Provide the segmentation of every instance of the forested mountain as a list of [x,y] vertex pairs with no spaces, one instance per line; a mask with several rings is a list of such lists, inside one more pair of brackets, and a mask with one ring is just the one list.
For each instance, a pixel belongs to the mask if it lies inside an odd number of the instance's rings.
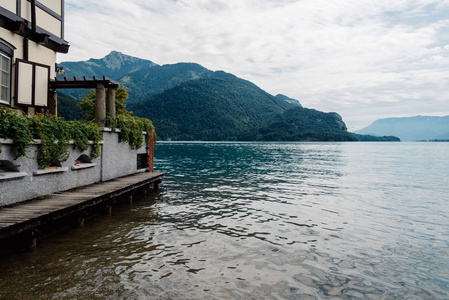
[[236,78],[219,79],[215,78],[201,78],[203,79],[192,80],[149,98],[148,100],[134,103],[129,103],[127,109],[133,111],[135,115],[151,119],[157,128],[158,136],[163,139],[182,140],[252,140],[255,131],[267,121],[271,120],[280,115],[291,105],[274,97],[247,81]]
[[[205,78],[189,81],[159,94],[155,95],[144,101],[129,103],[127,109],[133,111],[135,115],[151,119],[157,130],[158,137],[163,140],[232,140],[253,141],[257,140],[266,141],[354,141],[361,140],[358,135],[348,133],[344,122],[337,113],[326,113],[311,109],[302,108],[273,96],[262,90],[250,82],[234,77],[219,78]],[[380,140],[379,138],[365,137],[364,140]]]
[[[73,62],[63,62],[58,65],[65,69],[65,77],[69,78],[86,76],[91,78],[94,76],[100,77],[105,76],[122,83],[129,91],[129,97],[127,102],[141,101],[187,81],[200,78],[216,78],[235,77],[234,75],[220,71],[212,71],[205,68],[198,64],[192,63],[182,63],[163,65],[158,65],[150,61],[126,55],[116,51],[113,51],[102,59],[91,59],[87,61]],[[76,98],[81,98],[85,93],[80,90],[65,90],[64,93],[71,95]]]
[[449,139],[449,116],[442,117],[426,116],[417,116],[413,117],[395,118],[378,119],[370,125],[356,132],[359,134],[368,134],[380,136],[383,135],[391,135],[398,136],[401,140],[406,141],[431,140],[440,139]]
[[[272,96],[252,83],[222,71],[212,71],[193,63],[181,63],[160,66],[150,61],[129,56],[113,51],[103,59],[92,59],[82,62],[66,62],[59,64],[65,69],[67,77],[99,77],[106,76],[122,83],[129,92],[126,109],[133,111],[136,116],[147,117],[153,121],[159,138],[165,140],[240,140],[251,141],[256,140],[305,141],[347,141],[380,139],[367,136],[363,137],[348,133],[341,117],[336,113],[326,113],[302,107],[299,101],[283,95]],[[82,113],[76,104],[77,100],[69,96],[58,93],[58,114],[67,120],[79,118]],[[77,99],[81,98],[87,91],[63,90]]]
[[58,102],[57,108],[58,110],[58,116],[59,116],[63,117],[66,121],[73,120],[77,120],[82,119],[85,114],[77,104],[79,100],[69,95],[62,93],[58,92],[57,96]]

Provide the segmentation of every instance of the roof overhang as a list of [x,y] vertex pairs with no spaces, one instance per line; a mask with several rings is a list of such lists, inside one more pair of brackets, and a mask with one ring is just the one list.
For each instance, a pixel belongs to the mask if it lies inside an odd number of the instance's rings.
[[63,78],[56,78],[50,80],[50,85],[51,89],[55,90],[60,89],[87,89],[96,88],[98,84],[103,84],[105,88],[119,88],[120,83],[105,76],[101,77],[97,77],[89,78],[84,76],[83,78],[74,77],[73,79],[65,77]]
[[27,38],[48,48],[56,52],[63,53],[68,53],[69,48],[70,46],[68,42],[45,30],[39,27],[36,28],[36,32],[33,32],[28,23],[25,19],[20,17],[4,8],[0,6],[0,26],[15,33],[25,38]]

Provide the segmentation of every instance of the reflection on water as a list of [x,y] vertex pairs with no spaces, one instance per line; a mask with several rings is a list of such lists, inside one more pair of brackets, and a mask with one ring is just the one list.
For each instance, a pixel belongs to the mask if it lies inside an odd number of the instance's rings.
[[293,299],[342,298],[409,298],[442,299],[449,297],[449,244],[447,240],[449,228],[447,200],[449,192],[449,144],[406,143],[159,143],[156,152],[158,171],[168,172],[159,193],[145,196],[132,204],[116,207],[111,215],[88,220],[83,228],[72,230],[45,240],[35,252],[10,257],[0,261],[0,299],[147,299],[263,299],[270,298]]

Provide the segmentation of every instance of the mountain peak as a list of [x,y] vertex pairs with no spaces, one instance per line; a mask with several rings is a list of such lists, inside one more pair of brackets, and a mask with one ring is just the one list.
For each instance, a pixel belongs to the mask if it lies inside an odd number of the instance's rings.
[[302,106],[299,101],[299,100],[294,99],[289,97],[282,94],[277,94],[275,97],[279,99],[287,102],[296,106],[301,107],[302,107]]
[[131,64],[134,65],[140,65],[140,69],[152,67],[158,65],[150,61],[142,59],[128,55],[124,54],[121,52],[113,50],[110,53],[100,60],[104,62],[107,68],[114,69],[121,68],[122,66]]

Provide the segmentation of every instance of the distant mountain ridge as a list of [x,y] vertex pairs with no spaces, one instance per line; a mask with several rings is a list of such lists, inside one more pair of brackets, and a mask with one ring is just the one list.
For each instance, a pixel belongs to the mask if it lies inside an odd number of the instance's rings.
[[393,135],[398,137],[404,141],[434,140],[437,139],[449,139],[449,116],[440,117],[434,116],[417,116],[413,117],[393,118],[378,119],[370,125],[362,129],[354,132],[358,134],[369,134],[378,136],[387,135]]

